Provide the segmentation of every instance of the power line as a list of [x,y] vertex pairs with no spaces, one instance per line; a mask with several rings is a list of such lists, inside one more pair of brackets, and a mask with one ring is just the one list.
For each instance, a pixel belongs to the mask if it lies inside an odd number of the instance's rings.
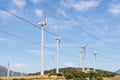
[[[0,9],[1,9],[6,12],[16,17],[21,20],[26,22],[34,26],[39,29],[40,29],[42,28],[38,26],[27,20],[19,16],[18,16],[15,14],[5,9],[0,7]],[[21,39],[25,41],[28,41],[29,42],[37,45],[38,44],[29,40],[25,39],[22,38],[7,32],[1,30],[1,32],[6,33],[4,34],[8,34],[19,39]],[[57,35],[53,33],[46,30],[44,31],[54,36]],[[65,38],[61,39],[64,40],[66,42],[71,41],[71,42],[73,41],[66,38],[64,39]],[[70,44],[75,46],[77,45],[74,44]]]
[[[106,29],[100,28],[102,27],[95,22],[89,19],[88,17],[81,13],[77,11],[80,15],[84,17],[85,19],[96,27],[105,32],[109,34],[114,38],[115,38],[119,41],[120,41],[117,37],[113,35],[108,31]],[[65,0],[64,0],[67,4],[71,6],[72,10],[73,8],[75,12],[75,8],[69,3]],[[78,17],[77,16],[77,18],[78,18]]]
[[[96,37],[96,36],[90,34],[92,36],[98,40],[99,40],[106,43],[106,44],[115,48],[119,48],[118,47],[111,45],[110,44],[105,42],[105,41],[101,39]],[[42,3],[50,9],[58,14],[62,17],[64,17],[64,19],[68,20],[66,18],[57,12],[52,8],[51,9],[48,5],[41,1]],[[70,40],[64,39],[63,39],[65,42],[70,41]],[[78,46],[80,45],[73,44],[72,45],[80,47]],[[93,24],[97,26],[97,24],[93,22]],[[85,17],[87,16],[84,16],[82,13],[81,16]],[[89,35],[89,33],[83,29],[82,30],[88,33]],[[88,18],[86,19],[89,21],[90,21]],[[72,42],[77,43],[75,42],[71,40],[71,41]],[[73,8],[74,8],[74,7],[73,6]],[[100,28],[100,27],[99,26],[99,28]]]
[[[42,28],[37,25],[21,17],[5,9],[1,7],[0,8],[0,9],[12,15],[25,22],[32,25],[33,26],[34,26],[39,29],[40,29]],[[62,41],[68,42],[69,41],[75,43],[77,43],[78,44],[78,43],[66,38],[63,38]],[[58,36],[57,35],[45,29],[44,30],[44,31],[54,36]],[[77,45],[73,44],[71,45],[77,46],[79,45]]]
[[75,27],[74,26],[74,30],[76,26],[77,30],[79,29],[80,32],[81,30],[85,32],[92,37],[102,42],[103,42],[108,45],[116,49],[120,49],[120,48],[110,44],[107,42],[99,38],[88,32],[84,29],[82,27],[78,27],[80,26],[74,23],[68,19],[64,17],[64,16],[57,12],[52,8],[42,1],[41,0],[41,4],[42,4],[47,7],[51,10],[55,12],[56,13],[65,20],[69,22],[70,24],[68,25],[72,25],[72,29],[74,25]]
[[[30,43],[35,45],[39,45],[39,43],[34,42],[23,38],[18,36],[5,31],[1,30],[0,31],[0,32],[5,34],[16,38]],[[61,54],[62,54],[71,56],[77,58],[82,58],[82,57],[68,53],[61,51],[60,50]],[[51,50],[53,51],[57,50],[46,46],[44,47]],[[84,58],[87,60],[91,60],[92,59]],[[102,54],[101,56],[103,56]],[[106,57],[105,55],[104,57]],[[111,59],[110,57],[109,59]]]
[[[38,26],[25,19],[22,18],[12,13],[5,9],[1,9],[7,12],[20,19],[32,25],[37,27],[38,29]],[[47,32],[51,34],[52,35],[56,35],[50,32],[45,30]],[[28,40],[24,40],[29,42],[33,43],[32,42]],[[16,36],[16,38],[23,39],[21,38]],[[34,44],[36,44],[35,42]],[[40,29],[40,28],[39,27],[39,29]],[[98,37],[98,39],[99,39],[99,38]],[[100,40],[101,40],[101,39],[100,38]]]
[[[120,48],[108,43],[108,42],[105,41],[99,38],[88,32],[84,29],[80,27],[78,27],[80,26],[70,21],[68,21],[70,20],[64,17],[64,16],[57,12],[52,8],[47,5],[47,4],[42,1],[41,2],[42,4],[48,8],[56,13],[65,20],[69,22],[71,24],[67,24],[73,27],[71,28],[75,29],[73,26],[76,26],[77,30],[76,28],[77,31],[79,28],[79,32],[81,30],[85,32],[92,37],[102,42],[103,42],[109,46],[115,48],[116,49],[120,49]],[[74,42],[75,41],[69,40],[71,41],[75,43],[80,44],[78,42]],[[79,45],[72,44],[72,45],[80,47],[79,46]],[[68,41],[64,38],[63,40],[66,42]],[[38,7],[35,5],[34,5],[34,6]]]
[[27,42],[31,43],[35,45],[38,45],[38,43],[28,40],[23,38],[10,33],[2,30],[0,30],[0,32],[8,35],[16,38]]
[[[14,14],[10,12],[5,9],[2,10],[4,10],[16,17],[32,25],[40,29],[41,29],[41,28],[29,21]],[[25,39],[22,38],[12,34],[4,31],[0,30],[2,33],[8,34],[19,39],[22,39],[23,40],[31,43],[36,45],[38,44],[29,40]],[[55,34],[45,30],[47,32],[51,34],[51,35],[55,35]],[[67,42],[70,40],[66,39],[62,39]],[[72,45],[80,47],[77,45],[73,44]],[[71,42],[73,42],[72,39]],[[74,43],[75,43],[75,42],[74,41]],[[50,49],[50,48],[49,47],[49,49]],[[71,54],[70,53],[70,55],[71,55]]]
[[[96,55],[104,57],[110,60],[114,60],[113,59],[118,61],[119,59],[120,61],[120,59],[111,57],[112,56],[106,56],[102,54],[100,54],[100,53]],[[90,52],[92,53],[93,51],[88,49],[85,51]]]
[[[35,45],[39,45],[39,43],[34,42],[30,40],[28,40],[18,36],[8,32],[1,30],[0,31],[0,32],[13,37],[24,41]],[[69,55],[74,57],[78,57],[79,56],[75,55],[63,52],[62,50],[61,53],[62,54],[64,54]],[[45,47],[45,48],[55,51],[57,50],[46,46]]]

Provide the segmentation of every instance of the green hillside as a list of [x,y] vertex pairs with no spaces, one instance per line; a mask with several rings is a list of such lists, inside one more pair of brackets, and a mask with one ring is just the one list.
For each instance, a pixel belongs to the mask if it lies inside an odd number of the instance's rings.
[[[112,72],[111,72],[97,69],[96,72],[95,71],[94,73],[92,68],[85,68],[85,73],[83,73],[81,68],[74,68],[70,67],[68,68],[60,68],[59,72],[60,70],[60,73],[59,74],[55,74],[55,69],[51,70],[47,70],[46,69],[45,74],[50,75],[56,75],[61,76],[65,76],[65,78],[69,80],[69,79],[78,80],[86,80],[88,78],[91,80],[103,80],[103,77],[113,77],[117,74]],[[37,72],[39,73],[30,74],[31,75],[37,75],[38,74],[38,75],[41,73]]]

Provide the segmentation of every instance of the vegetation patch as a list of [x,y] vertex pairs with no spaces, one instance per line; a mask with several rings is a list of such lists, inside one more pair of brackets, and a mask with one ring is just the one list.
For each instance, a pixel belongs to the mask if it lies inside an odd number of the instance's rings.
[[[47,70],[46,69],[45,74],[48,74],[49,77],[52,76],[56,75],[54,76],[58,75],[56,76],[60,77],[64,76],[67,80],[73,79],[71,80],[103,80],[103,77],[113,77],[118,74],[111,72],[97,69],[96,72],[93,72],[93,68],[85,68],[85,71],[88,71],[84,73],[83,71],[82,73],[82,68],[74,68],[70,67],[68,68],[61,68],[59,71],[61,72],[58,74],[56,74],[56,70],[55,69],[51,70]],[[39,74],[40,73],[35,73],[35,74]],[[34,75],[34,74],[30,74],[33,75]]]
[[21,78],[19,79],[15,78],[12,80],[27,80],[23,78]]

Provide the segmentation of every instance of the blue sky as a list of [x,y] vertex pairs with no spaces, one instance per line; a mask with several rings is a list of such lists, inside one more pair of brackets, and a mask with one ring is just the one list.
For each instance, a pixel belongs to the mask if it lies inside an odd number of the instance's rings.
[[[47,26],[44,28],[46,29],[45,34],[45,66],[44,64],[45,70],[55,68],[56,60],[55,62],[56,56],[56,51],[55,53],[56,45],[55,36],[56,35],[60,34],[62,39],[61,42],[60,47],[59,62],[59,66],[62,67],[81,67],[81,52],[80,54],[81,49],[80,46],[86,43],[88,44],[86,53],[85,58],[85,66],[88,67],[93,67],[93,63],[94,59],[93,52],[96,51],[97,53],[97,60],[96,65],[98,69],[102,69],[111,71],[115,71],[119,69],[120,69],[120,65],[119,61],[120,51],[120,23],[119,25],[120,17],[120,1],[118,0],[109,0],[111,1],[105,0],[0,0],[0,65],[2,65],[7,66],[7,62],[9,61],[11,70],[17,71],[21,71],[22,70],[21,65],[23,65],[24,72],[30,73],[31,72],[36,72],[40,71],[40,65],[41,33],[41,29],[38,28],[12,15],[2,10],[1,8],[3,8],[16,15],[36,25],[40,22],[44,20],[44,15],[46,15],[47,21]],[[31,41],[36,43],[39,45],[36,45],[30,42]],[[47,31],[55,34],[55,35],[53,35],[47,32]],[[17,39],[19,38],[17,37],[21,38],[23,39]],[[25,41],[25,40],[29,40],[30,41]]]

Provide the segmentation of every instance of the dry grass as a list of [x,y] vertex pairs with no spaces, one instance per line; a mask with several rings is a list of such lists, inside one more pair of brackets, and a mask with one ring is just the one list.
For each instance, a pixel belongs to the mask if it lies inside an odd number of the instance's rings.
[[0,79],[5,80],[10,80],[19,79],[23,79],[21,78],[28,80],[66,80],[65,77],[61,76],[63,77],[53,76],[44,75],[46,76],[33,75],[35,76],[24,76],[20,77],[22,76],[18,76],[6,77],[0,77]]
[[115,77],[108,78],[104,78],[104,80],[120,80],[120,75],[116,75]]
[[[18,76],[6,77],[0,77],[1,80],[9,80],[20,79],[24,78],[26,80],[66,80],[65,77],[61,76],[63,77],[53,76],[44,75],[46,76],[33,75],[35,76],[24,76],[20,77],[22,76]],[[120,75],[116,75],[118,76],[108,78],[104,78],[104,80],[120,80]]]

